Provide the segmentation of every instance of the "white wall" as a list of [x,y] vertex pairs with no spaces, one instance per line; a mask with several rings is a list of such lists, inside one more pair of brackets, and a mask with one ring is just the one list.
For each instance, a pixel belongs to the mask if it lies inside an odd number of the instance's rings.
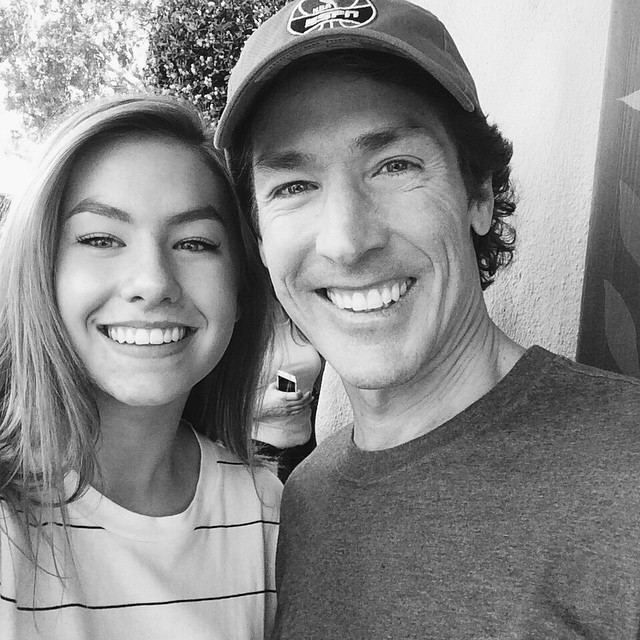
[[537,343],[570,357],[575,355],[582,283],[598,133],[611,2],[607,0],[420,0],[420,4],[440,17],[451,33],[475,79],[483,108],[514,143],[513,175],[519,188],[520,203],[515,221],[519,235],[517,257],[512,267],[501,275],[487,293],[487,302],[494,318],[508,334],[526,346]]
[[[438,16],[448,28],[475,80],[483,109],[514,143],[513,173],[520,197],[515,223],[518,234],[517,256],[510,268],[500,275],[485,295],[492,317],[508,334],[523,345],[539,344],[573,358],[576,349],[582,284],[598,134],[611,0],[414,0]],[[320,399],[316,424],[320,439],[325,432],[349,419],[350,413],[336,376],[329,370]]]

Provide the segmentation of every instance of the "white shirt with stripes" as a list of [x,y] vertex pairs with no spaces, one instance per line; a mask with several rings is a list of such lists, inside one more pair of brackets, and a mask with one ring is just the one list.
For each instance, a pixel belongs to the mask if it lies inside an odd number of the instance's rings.
[[[221,446],[198,435],[201,452],[200,476],[192,503],[184,512],[172,516],[152,517],[128,511],[91,488],[69,506],[69,526],[64,530],[59,521],[46,524],[55,538],[57,572],[48,545],[41,546],[39,562],[45,568],[34,573],[33,566],[10,540],[19,542],[21,535],[5,504],[0,503],[0,637],[4,640],[51,639],[78,640],[153,639],[262,640],[271,627],[276,605],[274,567],[281,487],[277,478],[264,468],[251,471]],[[65,553],[65,531],[69,538],[72,557]]]

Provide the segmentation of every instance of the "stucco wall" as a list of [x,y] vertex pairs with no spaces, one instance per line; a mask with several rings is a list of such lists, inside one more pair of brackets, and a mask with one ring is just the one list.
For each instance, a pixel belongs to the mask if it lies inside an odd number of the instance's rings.
[[[591,202],[611,0],[427,0],[416,2],[439,16],[451,33],[475,79],[483,109],[514,143],[513,173],[519,193],[519,204],[515,222],[518,233],[517,257],[485,295],[491,316],[509,335],[525,346],[537,343],[570,357],[575,355],[580,308],[581,291]],[[341,386],[329,366],[320,398],[316,426],[319,437],[350,419],[350,411]]]

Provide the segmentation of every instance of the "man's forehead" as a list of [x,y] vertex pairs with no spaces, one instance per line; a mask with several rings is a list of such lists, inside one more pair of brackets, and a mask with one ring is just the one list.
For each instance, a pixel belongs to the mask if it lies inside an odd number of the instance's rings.
[[[302,79],[295,87],[283,83],[259,109],[250,126],[251,158],[253,168],[286,170],[313,164],[316,154],[330,155],[333,149],[352,155],[373,154],[394,145],[430,147],[434,151],[447,149],[451,140],[439,111],[427,98],[407,88],[386,82],[381,83],[362,74],[358,83],[349,82],[349,74],[327,74],[325,83],[318,85],[311,79]],[[341,135],[333,135],[339,130]]]
[[[350,154],[372,154],[403,143],[410,144],[418,140],[421,147],[430,146],[435,150],[444,151],[441,132],[435,127],[429,126],[424,123],[407,123],[400,125],[380,127],[374,126],[350,139],[344,139],[345,149]],[[271,144],[255,145],[252,161],[254,169],[261,170],[292,170],[315,162],[315,155],[304,147],[304,135],[298,139],[300,148],[286,146],[282,141],[272,138],[266,141]]]

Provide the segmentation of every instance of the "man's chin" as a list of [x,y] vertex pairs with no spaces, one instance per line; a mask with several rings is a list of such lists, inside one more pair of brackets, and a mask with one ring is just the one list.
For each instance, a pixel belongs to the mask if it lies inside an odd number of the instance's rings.
[[350,387],[361,390],[384,390],[402,386],[412,380],[415,375],[415,372],[408,370],[406,366],[401,367],[395,367],[388,362],[375,365],[372,363],[368,366],[364,367],[342,366],[331,363],[334,368],[342,380],[345,387]]

